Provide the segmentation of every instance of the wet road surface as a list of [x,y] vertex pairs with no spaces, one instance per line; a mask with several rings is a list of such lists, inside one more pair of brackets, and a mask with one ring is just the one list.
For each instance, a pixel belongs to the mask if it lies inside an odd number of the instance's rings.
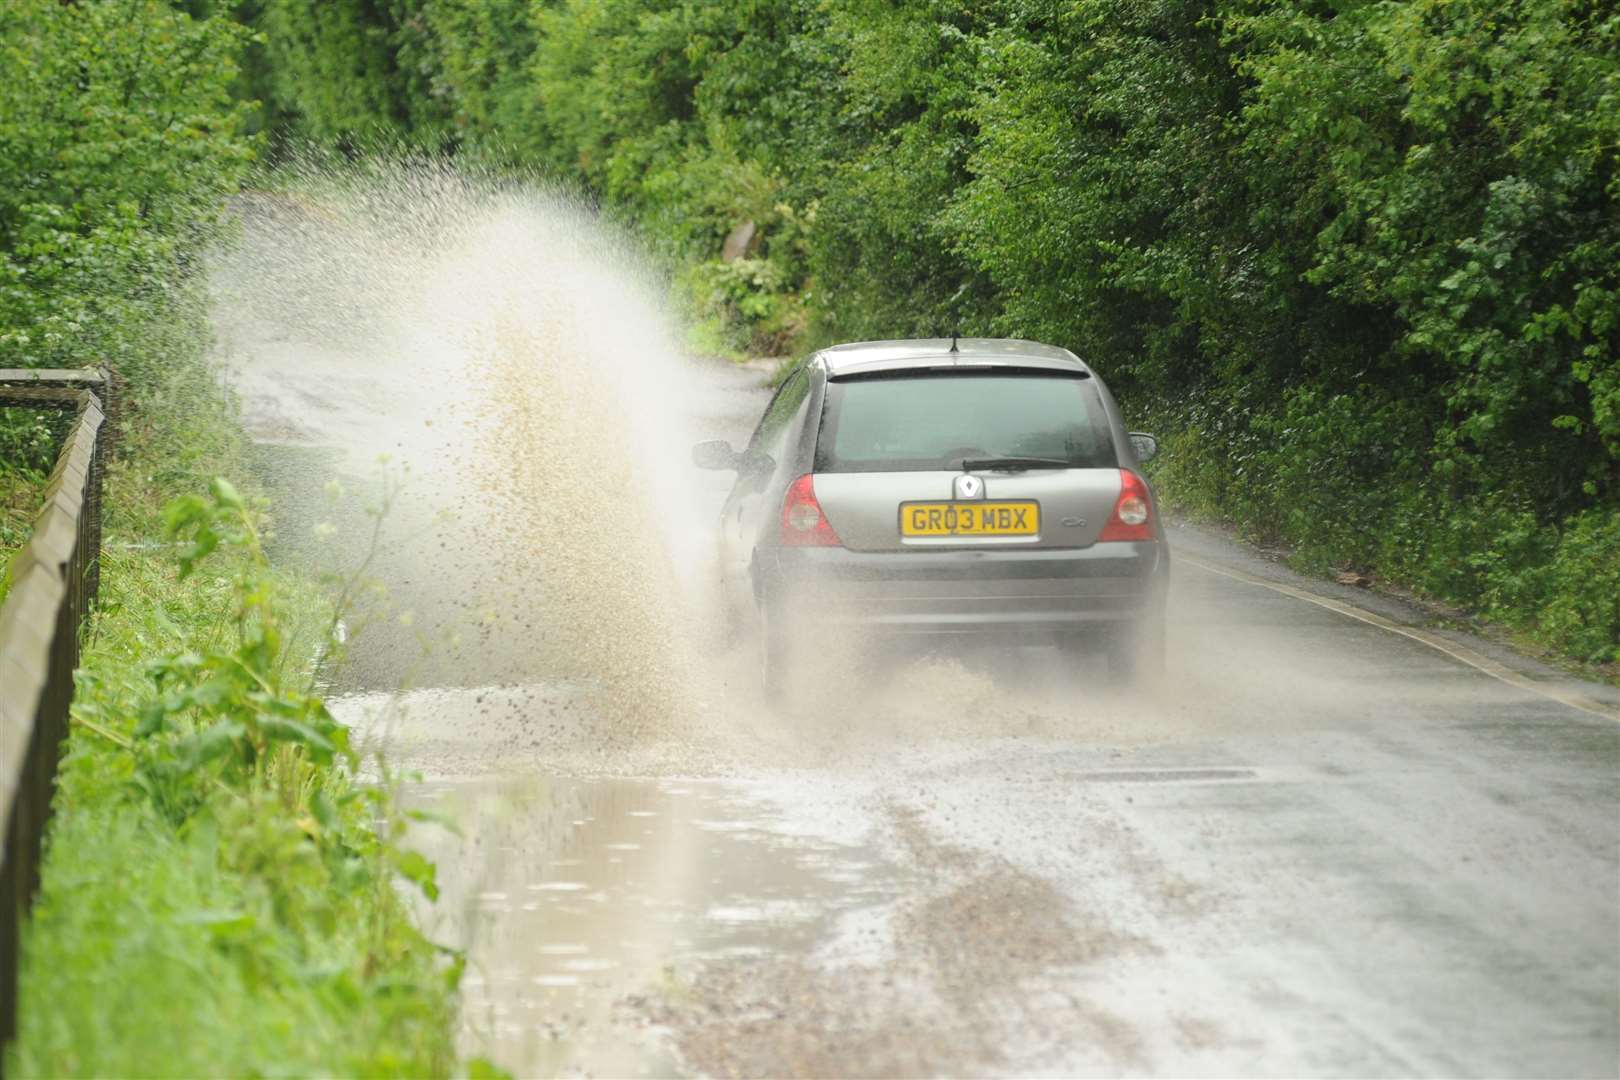
[[[1069,671],[1043,650],[936,658],[801,714],[774,715],[755,700],[747,648],[736,650],[698,726],[626,742],[566,684],[353,696],[344,707],[391,713],[390,755],[430,778],[411,798],[444,807],[465,834],[423,834],[450,885],[431,917],[441,938],[468,945],[467,1045],[524,1074],[907,1075],[943,1073],[1377,1075],[1612,1075],[1620,1065],[1620,738],[1612,695],[1472,641],[1538,686],[1591,700],[1600,716],[1504,682],[1423,644],[1230,574],[1331,596],[1208,532],[1176,529],[1170,668],[1164,685],[1141,697],[1102,688],[1098,671]],[[1348,598],[1404,625],[1418,614],[1364,593]],[[744,426],[760,398],[737,393],[736,423]]]
[[[599,543],[560,548],[543,522],[579,511],[558,501],[587,490],[590,508],[629,501],[635,476],[583,471],[564,441],[529,457],[504,442],[499,466],[444,470],[482,406],[467,381],[397,375],[426,346],[404,334],[383,350],[248,321],[221,328],[249,423],[262,439],[283,557],[322,560],[317,522],[363,537],[378,488],[350,434],[416,463],[419,478],[453,480],[455,499],[401,500],[368,571],[388,584],[388,600],[366,610],[334,706],[391,765],[422,773],[405,798],[456,820],[460,834],[424,823],[415,842],[438,862],[443,895],[423,916],[436,939],[468,950],[463,1047],[527,1075],[1617,1075],[1620,1063],[1620,698],[1486,643],[1438,629],[1401,602],[1299,578],[1212,532],[1175,527],[1168,670],[1162,685],[1134,694],[1108,688],[1099,671],[1038,648],[924,657],[777,712],[761,704],[748,642],[720,650],[703,628],[657,618],[706,588],[705,537],[682,535],[673,584],[628,581],[623,597],[654,601],[621,633],[618,602],[582,608],[564,576]],[[682,373],[688,391],[664,398],[688,438],[742,438],[764,402],[761,371],[700,364]],[[695,521],[712,519],[730,478],[687,470],[676,479]],[[540,403],[538,424],[581,442],[632,421],[597,410],[583,427]],[[498,430],[537,441],[536,429],[506,382]],[[674,657],[643,681],[615,641]],[[511,520],[533,508],[539,530],[479,537],[477,522]],[[623,553],[611,550],[587,580],[606,588]],[[513,509],[512,493],[534,489],[538,507]],[[1390,629],[1420,628],[1451,653]],[[322,501],[328,474],[345,493]]]
[[[826,719],[809,735],[773,719],[716,739],[709,768],[694,769],[688,747],[646,746],[617,777],[586,720],[531,735],[544,696],[509,687],[505,702],[471,702],[464,691],[409,702],[393,751],[432,774],[435,761],[476,766],[465,746],[491,747],[485,773],[431,781],[420,794],[459,817],[470,840],[426,838],[454,885],[436,913],[443,935],[468,944],[476,962],[467,988],[469,1044],[523,1072],[877,1075],[986,1072],[1325,1075],[1613,1075],[1619,1055],[1620,725],[1511,688],[1413,643],[1256,588],[1179,573],[1172,687],[1147,703],[1058,684],[1007,712],[996,701],[1005,673],[952,662],[920,676],[949,682],[952,715],[938,721],[891,692],[849,731]],[[1296,683],[1277,674],[1310,661],[1332,674]],[[1268,649],[1251,644],[1257,626],[1279,635]]]

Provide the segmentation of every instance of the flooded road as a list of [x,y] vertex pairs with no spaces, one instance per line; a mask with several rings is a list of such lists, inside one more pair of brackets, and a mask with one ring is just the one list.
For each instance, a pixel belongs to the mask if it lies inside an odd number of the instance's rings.
[[[756,727],[693,746],[649,744],[616,776],[588,717],[503,741],[503,712],[521,729],[523,691],[496,709],[463,690],[409,700],[394,751],[430,774],[446,741],[492,739],[486,774],[430,781],[413,795],[460,820],[466,839],[427,829],[422,838],[450,884],[431,916],[441,938],[469,948],[466,1045],[527,1075],[921,1075],[926,1074],[1609,1075],[1616,1061],[1619,736],[1614,723],[1524,694],[1419,647],[1233,589],[1211,576],[1182,581],[1186,606],[1207,589],[1227,618],[1179,623],[1175,689],[1152,703],[1076,693],[1068,705],[1006,715],[995,705],[994,674],[969,663],[933,669],[959,700],[982,679],[980,704],[934,729],[888,696],[842,718],[849,728],[800,733],[761,714]],[[1295,650],[1331,658],[1339,676],[1273,697],[1210,680],[1194,658],[1210,653],[1238,677],[1234,636],[1268,624],[1289,632]],[[1298,660],[1280,648],[1249,660],[1264,669]],[[1368,693],[1397,672],[1403,692]]]
[[[325,529],[362,537],[382,484],[367,468],[380,449],[414,472],[365,571],[387,586],[363,613],[333,706],[392,767],[421,772],[406,800],[454,820],[460,833],[424,822],[415,842],[438,863],[442,897],[423,916],[435,939],[467,950],[463,1045],[521,1075],[1615,1075],[1620,1069],[1620,719],[1616,696],[1479,641],[1433,628],[1403,604],[1298,578],[1219,536],[1186,526],[1174,529],[1169,668],[1163,684],[1141,695],[1106,688],[1098,671],[1039,648],[923,657],[781,712],[764,706],[748,641],[723,648],[702,614],[710,526],[729,479],[685,466],[690,440],[743,437],[766,399],[761,370],[685,362],[647,330],[633,294],[514,255],[503,271],[538,298],[489,313],[500,349],[457,352],[436,336],[442,273],[398,303],[363,298],[354,319],[388,328],[337,341],[258,308],[222,312],[221,337],[277,496],[284,553],[319,561]],[[454,249],[449,297],[466,297],[467,262]],[[593,383],[592,364],[625,363],[626,380]],[[284,223],[245,244],[278,250],[292,229]],[[325,242],[350,227],[337,215],[315,230]],[[262,254],[230,271],[259,283]],[[564,243],[536,225],[526,249]],[[603,522],[641,530],[627,547]]]

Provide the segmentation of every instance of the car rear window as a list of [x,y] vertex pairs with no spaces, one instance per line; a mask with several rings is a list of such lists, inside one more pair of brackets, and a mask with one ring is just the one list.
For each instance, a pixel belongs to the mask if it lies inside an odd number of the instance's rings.
[[964,458],[1031,457],[1065,460],[1071,467],[1106,467],[1118,465],[1101,399],[1089,379],[1036,373],[994,374],[952,372],[857,379],[829,382],[814,466],[818,472],[960,470]]

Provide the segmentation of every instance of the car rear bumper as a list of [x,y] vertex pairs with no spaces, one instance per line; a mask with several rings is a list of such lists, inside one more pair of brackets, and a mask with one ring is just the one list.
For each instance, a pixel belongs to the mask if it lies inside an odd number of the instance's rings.
[[840,548],[779,548],[768,558],[762,585],[764,598],[799,623],[845,626],[883,634],[986,635],[1044,636],[1093,633],[1162,615],[1169,569],[1167,547],[1161,542],[1115,542],[1080,549],[968,550],[940,552],[858,552]]

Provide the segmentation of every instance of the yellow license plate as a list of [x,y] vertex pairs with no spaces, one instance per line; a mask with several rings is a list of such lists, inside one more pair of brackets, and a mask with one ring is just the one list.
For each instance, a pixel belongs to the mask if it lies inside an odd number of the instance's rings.
[[900,514],[901,535],[909,537],[1004,536],[1036,535],[1039,530],[1039,504],[1033,501],[1001,501],[997,502],[923,502],[902,504]]

